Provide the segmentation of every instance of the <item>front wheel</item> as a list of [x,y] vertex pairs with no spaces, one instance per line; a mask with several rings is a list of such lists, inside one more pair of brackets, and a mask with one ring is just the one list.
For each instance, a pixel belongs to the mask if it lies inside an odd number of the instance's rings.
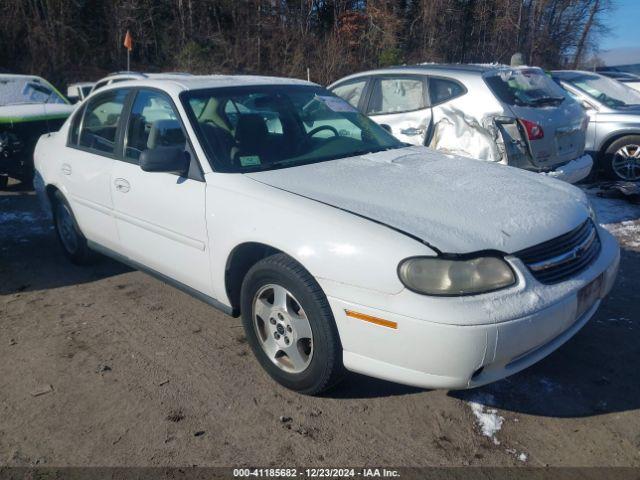
[[74,263],[80,265],[91,264],[95,259],[95,255],[89,248],[86,239],[80,230],[70,207],[63,195],[59,191],[54,194],[53,204],[52,202],[54,224],[57,237],[66,256]]
[[311,395],[326,391],[337,383],[343,376],[342,350],[334,319],[326,297],[313,277],[295,260],[284,254],[276,254],[260,261],[249,270],[243,282],[241,294],[241,307],[244,329],[249,343],[257,359],[270,376],[287,388]]
[[640,136],[636,135],[630,135],[619,139],[613,142],[607,149],[603,156],[605,172],[610,178],[627,181],[635,181],[640,180]]

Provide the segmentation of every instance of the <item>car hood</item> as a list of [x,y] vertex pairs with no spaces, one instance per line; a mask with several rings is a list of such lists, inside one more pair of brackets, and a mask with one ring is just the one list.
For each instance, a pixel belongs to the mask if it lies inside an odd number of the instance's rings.
[[74,110],[76,106],[67,104],[20,104],[16,105],[4,105],[0,106],[0,123],[18,123],[54,119],[67,118]]
[[488,250],[512,253],[561,235],[578,226],[588,215],[588,201],[580,190],[566,183],[537,174],[501,165],[449,155],[424,147],[412,147],[282,169],[247,174],[252,180],[354,213],[408,234],[445,253],[466,253]]

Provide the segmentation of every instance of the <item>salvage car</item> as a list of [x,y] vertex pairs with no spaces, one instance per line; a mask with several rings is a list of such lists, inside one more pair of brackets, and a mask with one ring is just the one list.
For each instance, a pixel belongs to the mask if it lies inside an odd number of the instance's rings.
[[450,65],[427,64],[421,65],[389,68],[355,74],[339,80],[327,88],[387,128],[399,139],[412,145],[426,145],[446,152],[509,165],[553,176],[573,184],[587,177],[592,167],[592,158],[584,153],[587,118],[583,110],[539,68],[492,65]]
[[612,179],[627,181],[640,181],[640,93],[615,80],[593,72],[577,71],[553,71],[553,78],[584,106],[590,118],[586,141],[586,149],[591,152],[596,161],[596,168]]
[[91,92],[97,91],[98,90],[105,86],[125,81],[152,78],[158,79],[179,77],[191,74],[187,73],[148,73],[132,71],[122,71],[120,72],[114,72],[99,80],[93,85]]
[[584,192],[567,183],[503,165],[449,155],[423,147],[408,147],[346,102],[314,83],[290,79],[234,76],[184,77],[180,79],[131,81],[107,86],[89,97],[56,135],[42,137],[36,148],[36,191],[52,217],[63,252],[75,263],[88,263],[97,251],[145,271],[242,320],[248,341],[262,367],[283,386],[309,394],[320,393],[338,382],[344,369],[419,387],[461,389],[482,385],[518,372],[554,351],[585,325],[613,285],[619,262],[618,242],[598,224]]
[[40,135],[58,130],[73,110],[73,106],[49,83],[41,77],[26,75],[0,74],[0,188],[6,187],[9,177],[13,177],[23,181],[30,182],[33,176],[33,149]]

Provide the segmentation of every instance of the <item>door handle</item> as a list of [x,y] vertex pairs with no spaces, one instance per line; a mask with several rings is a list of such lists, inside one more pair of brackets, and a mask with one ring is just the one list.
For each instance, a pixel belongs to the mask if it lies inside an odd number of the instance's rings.
[[72,171],[72,169],[70,165],[66,163],[65,163],[61,165],[61,170],[62,174],[67,175],[71,175]]
[[130,191],[130,183],[126,180],[121,178],[117,178],[114,180],[115,190],[121,193],[126,193]]
[[402,129],[401,128],[400,133],[404,135],[411,136],[421,135],[425,132],[424,128],[419,128],[409,127],[411,128]]

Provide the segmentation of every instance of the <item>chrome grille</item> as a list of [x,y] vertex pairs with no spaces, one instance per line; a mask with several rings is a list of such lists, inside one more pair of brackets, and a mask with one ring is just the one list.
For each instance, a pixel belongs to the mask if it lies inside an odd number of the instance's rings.
[[589,266],[597,256],[601,248],[598,234],[593,222],[589,219],[573,231],[514,254],[525,263],[535,278],[542,283],[549,284],[557,283],[566,280]]

